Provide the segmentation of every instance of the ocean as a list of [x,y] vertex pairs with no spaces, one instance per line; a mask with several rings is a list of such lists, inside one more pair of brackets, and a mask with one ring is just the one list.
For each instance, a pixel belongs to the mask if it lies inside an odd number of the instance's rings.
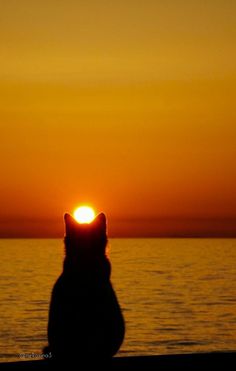
[[[112,265],[112,282],[118,296],[126,322],[126,335],[125,340],[117,356],[128,355],[149,355],[217,351],[236,350],[236,239],[110,239],[109,253]],[[1,239],[0,244],[1,257],[0,262],[0,362],[21,360],[23,355],[31,354],[40,355],[43,347],[47,344],[47,327],[48,311],[51,289],[62,269],[64,250],[62,239]]]

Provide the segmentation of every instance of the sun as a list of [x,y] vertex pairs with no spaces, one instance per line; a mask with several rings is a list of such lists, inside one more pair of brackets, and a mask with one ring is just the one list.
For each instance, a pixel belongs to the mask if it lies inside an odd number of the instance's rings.
[[91,207],[87,206],[80,206],[74,211],[73,215],[77,222],[82,224],[86,223],[87,224],[91,223],[94,219],[95,217],[95,213],[93,209]]

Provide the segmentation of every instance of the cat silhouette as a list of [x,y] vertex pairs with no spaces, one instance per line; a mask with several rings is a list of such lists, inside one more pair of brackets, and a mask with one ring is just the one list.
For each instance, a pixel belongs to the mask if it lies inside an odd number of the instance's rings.
[[79,224],[71,215],[66,213],[64,217],[65,223],[65,256],[62,273],[53,287],[50,304],[48,324],[48,344],[47,351],[51,353],[54,359],[60,360],[87,359],[109,359],[117,353],[124,339],[125,327],[123,315],[110,280],[111,272],[111,265],[107,253],[107,224],[105,214],[101,213],[89,224]]

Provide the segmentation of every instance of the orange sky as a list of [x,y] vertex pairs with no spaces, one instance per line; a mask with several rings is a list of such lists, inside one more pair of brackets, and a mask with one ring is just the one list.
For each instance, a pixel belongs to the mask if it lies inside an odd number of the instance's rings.
[[90,203],[99,211],[105,211],[109,218],[109,233],[114,236],[203,235],[236,235],[236,110],[236,30],[235,25],[236,3],[232,1],[144,1],[67,1],[9,0],[1,4],[0,25],[0,138],[1,173],[0,192],[0,236],[61,236],[63,232],[63,212],[72,210],[81,203]]

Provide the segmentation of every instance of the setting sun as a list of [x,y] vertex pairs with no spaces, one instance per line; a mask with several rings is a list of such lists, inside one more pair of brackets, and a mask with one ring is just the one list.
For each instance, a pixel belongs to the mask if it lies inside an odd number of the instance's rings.
[[94,211],[91,207],[85,206],[81,206],[74,211],[73,215],[77,222],[82,223],[90,223],[94,220],[95,216],[95,212]]

